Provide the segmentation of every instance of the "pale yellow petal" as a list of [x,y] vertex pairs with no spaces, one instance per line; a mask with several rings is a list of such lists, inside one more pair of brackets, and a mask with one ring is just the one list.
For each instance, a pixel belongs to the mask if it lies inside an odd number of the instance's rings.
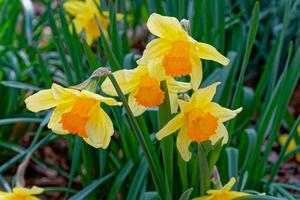
[[232,176],[228,183],[224,186],[223,187],[224,190],[226,191],[230,191],[233,186],[236,182],[235,178],[233,177]]
[[27,109],[33,112],[38,112],[42,110],[46,110],[56,106],[59,102],[57,99],[56,100],[52,94],[52,93],[51,89],[45,89],[47,90],[42,90],[26,98],[25,101]]
[[92,35],[87,32],[86,33],[86,41],[89,46],[91,46],[93,42],[94,39]]
[[161,38],[157,38],[148,43],[145,49],[141,58],[137,61],[138,65],[152,66],[153,65],[162,65],[163,58],[167,53],[171,47],[172,43],[171,41],[164,39]]
[[183,160],[187,162],[188,161],[189,161],[192,155],[190,151],[189,152],[189,147],[192,141],[189,137],[188,134],[188,129],[187,125],[184,125],[180,130],[176,141],[176,145],[179,152]]
[[207,104],[211,102],[216,92],[216,88],[220,83],[221,82],[216,82],[204,88],[202,88],[194,92],[192,96],[190,101],[192,105],[193,105],[198,108],[206,106]]
[[144,113],[147,109],[147,108],[139,104],[136,100],[134,96],[135,93],[133,92],[129,94],[128,99],[128,104],[135,117],[140,115]]
[[27,188],[17,187],[13,188],[13,193],[23,195],[35,195],[43,193],[44,189],[39,187],[34,186],[31,188]]
[[[123,14],[117,13],[116,16],[117,21],[119,21],[123,19]],[[105,17],[109,17],[109,11],[103,11],[102,13]]]
[[163,38],[174,41],[179,40],[179,39],[186,40],[188,39],[187,34],[183,29],[181,26],[180,22],[174,17],[163,16],[155,13],[151,14],[147,22],[147,26],[150,32],[155,35],[161,38]]
[[176,81],[176,80],[172,78],[168,78],[167,80],[167,84],[169,96],[171,111],[171,113],[176,113],[178,109],[178,93],[182,93],[186,92],[191,89],[191,84],[189,83],[182,82]]
[[83,29],[86,22],[83,20],[78,18],[74,18],[73,21],[73,23],[75,27],[75,29],[78,34],[81,33],[81,32]]
[[154,78],[160,81],[161,81],[165,80],[167,76],[166,75],[163,67],[161,63],[162,62],[158,62],[156,63],[153,62],[149,64],[148,69],[149,76]]
[[85,3],[81,1],[77,1],[77,0],[75,1],[69,1],[65,2],[63,6],[66,11],[70,14],[74,16],[78,14],[84,12],[82,11],[87,10],[87,7]]
[[107,148],[111,140],[111,136],[113,135],[114,131],[113,124],[111,120],[104,110],[97,105],[92,108],[92,109],[89,114],[89,120],[86,126],[86,130],[88,134],[88,138],[83,138],[87,143],[96,148]]
[[231,191],[229,192],[227,193],[229,193],[229,197],[232,199],[234,199],[240,197],[246,196],[250,194],[248,194],[243,192]]
[[192,65],[192,72],[190,76],[191,76],[191,81],[192,87],[194,90],[198,90],[199,87],[201,83],[203,74],[202,63],[200,59],[198,58],[193,58],[191,59]]
[[228,141],[228,133],[226,128],[223,123],[221,123],[219,122],[217,129],[215,133],[215,134],[212,135],[209,139],[212,143],[212,145],[215,145],[222,137],[222,145],[227,143]]
[[80,91],[74,89],[66,88],[63,87],[57,84],[52,84],[51,90],[54,97],[56,99],[60,100],[61,104],[62,102],[71,101],[79,97]]
[[52,130],[54,133],[61,134],[68,134],[68,131],[63,129],[61,122],[60,124],[62,114],[63,114],[70,111],[72,109],[73,103],[67,103],[65,104],[61,104],[56,107],[53,112],[51,116],[50,120],[48,124],[48,128]]
[[199,58],[209,60],[215,61],[223,65],[228,65],[229,61],[230,60],[217,51],[217,49],[210,45],[209,44],[197,42],[198,43],[193,43],[193,50],[194,54],[196,54]]
[[[287,148],[286,153],[287,153],[294,150],[297,146],[296,142],[294,141],[296,140],[291,140]],[[288,138],[288,134],[283,134],[279,136],[279,142],[282,147],[286,142]]]
[[[146,68],[139,67],[132,70],[120,70],[113,73],[114,78],[116,79],[123,93],[123,94],[127,94],[131,92],[137,88],[140,82],[140,79],[142,75],[147,73]],[[109,78],[106,78],[104,82],[102,83],[101,88],[103,92],[109,95],[114,96],[118,96],[118,95],[112,83]]]
[[171,112],[172,114],[177,113],[178,109],[178,100],[177,102],[178,98],[178,95],[175,93],[170,93],[170,91],[168,95],[169,95],[170,106]]
[[191,110],[189,109],[192,109],[192,106],[189,102],[179,99],[177,101],[179,106],[182,113],[185,113]]
[[184,118],[184,114],[181,113],[177,115],[166,124],[161,130],[157,132],[156,137],[159,141],[160,140],[165,137],[175,132],[179,129],[186,124],[186,119]]
[[205,196],[199,197],[192,199],[195,200],[213,200],[213,196],[211,195],[207,195]]
[[217,117],[220,122],[224,122],[229,120],[235,117],[236,117],[236,115],[242,111],[242,108],[239,108],[235,110],[232,110],[225,108],[214,102],[210,102],[212,103],[207,104],[204,109],[206,112],[210,112],[211,113],[216,117]]
[[168,91],[172,93],[182,93],[186,92],[191,89],[191,84],[189,83],[177,81],[175,79],[168,77],[166,81],[167,81],[167,83]]
[[119,102],[112,98],[102,96],[95,93],[91,92],[87,90],[82,90],[80,94],[81,97],[89,98],[97,100],[97,101],[102,102],[108,105],[113,106],[120,106],[123,104]]

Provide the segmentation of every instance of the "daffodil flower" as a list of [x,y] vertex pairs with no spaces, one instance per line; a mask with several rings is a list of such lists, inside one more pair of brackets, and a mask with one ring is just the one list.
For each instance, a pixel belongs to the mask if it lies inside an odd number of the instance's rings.
[[[107,11],[100,12],[99,8],[100,6],[100,1],[88,0],[83,1],[79,0],[70,0],[64,3],[64,8],[70,15],[74,16],[73,22],[77,33],[81,33],[83,30],[85,33],[86,40],[89,45],[93,44],[92,43],[94,39],[98,38],[100,35],[100,31],[98,28],[97,21],[95,17],[97,17],[104,32],[107,33],[106,31],[109,25],[109,12]],[[121,14],[117,14],[117,20],[121,20],[122,19],[122,15]]]
[[236,181],[235,178],[231,178],[230,180],[222,189],[218,190],[208,190],[207,193],[208,195],[192,199],[195,200],[231,200],[235,198],[241,197],[249,195],[248,193],[234,191],[230,191],[233,186],[234,185]]
[[243,109],[232,110],[225,108],[214,102],[211,102],[215,94],[217,85],[220,83],[215,83],[205,88],[201,89],[194,92],[189,102],[178,100],[179,105],[181,112],[172,119],[156,134],[156,138],[159,140],[175,132],[180,129],[177,139],[176,145],[183,159],[187,162],[191,157],[191,153],[188,148],[192,141],[199,143],[209,140],[214,144],[223,137],[222,144],[227,143],[228,139],[228,134],[226,128],[223,123],[228,120],[233,118]]
[[41,188],[34,186],[31,188],[15,187],[12,192],[4,192],[0,191],[0,199],[3,200],[40,200],[40,198],[39,198],[34,195],[38,195],[42,193],[43,193],[44,190]]
[[28,97],[25,102],[28,109],[33,112],[37,112],[55,107],[47,127],[57,134],[69,134],[71,133],[76,134],[84,139],[87,143],[96,148],[107,148],[114,132],[113,124],[110,118],[100,106],[103,103],[111,106],[120,105],[122,104],[111,98],[107,98],[96,94],[86,90],[78,91],[79,90],[64,88],[54,83],[50,89],[42,90],[33,95]]
[[[297,148],[297,145],[295,140],[293,140],[295,139],[291,140],[287,148],[286,153],[288,153],[292,151]],[[283,134],[279,136],[279,143],[282,147],[284,145],[288,138],[288,134]],[[296,159],[300,164],[300,153],[296,153]],[[297,128],[297,132],[299,137],[300,137],[300,124]]]
[[188,34],[182,27],[180,23],[176,18],[164,16],[154,13],[148,18],[147,27],[151,33],[159,38],[153,40],[147,45],[142,57],[138,62],[139,65],[147,65],[151,67],[155,67],[157,71],[164,71],[168,75],[172,77],[176,77],[184,75],[190,75],[193,89],[197,91],[202,79],[202,64],[200,59],[212,60],[220,63],[223,65],[227,65],[230,61],[221,54],[212,46],[204,43],[198,42],[188,35]]
[[[161,90],[159,82],[163,80],[162,76],[157,75],[148,73],[148,67],[144,66],[138,66],[137,68],[130,70],[120,70],[113,73],[124,94],[129,94],[128,103],[135,116],[138,116],[145,112],[148,108],[160,105],[164,101],[165,97],[165,93]],[[177,81],[170,77],[166,79],[170,101],[171,110],[174,114],[178,108],[177,98],[177,94],[181,92],[185,92],[191,89],[190,84]],[[104,92],[112,96],[117,96],[117,93],[108,77],[103,83],[101,87]]]

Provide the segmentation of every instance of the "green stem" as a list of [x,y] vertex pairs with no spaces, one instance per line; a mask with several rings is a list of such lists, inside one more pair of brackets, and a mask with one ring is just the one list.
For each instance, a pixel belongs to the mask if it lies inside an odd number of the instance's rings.
[[[161,140],[161,148],[164,166],[165,180],[167,192],[168,195],[171,195],[168,197],[172,199],[173,178],[173,136],[172,134],[168,136]],[[166,81],[162,81],[161,84],[161,88],[165,93],[165,98],[164,103],[159,106],[159,127],[161,128],[167,124],[170,121],[171,117],[170,102],[169,98],[167,85]]]
[[198,150],[199,168],[200,186],[200,194],[201,196],[206,194],[206,191],[210,189],[210,172],[208,163],[204,147],[202,144],[198,144]]
[[159,161],[149,137],[144,137],[143,133],[140,128],[137,121],[134,116],[131,110],[121,89],[119,85],[113,75],[114,74],[108,73],[107,75],[111,81],[119,97],[122,102],[128,116],[129,121],[131,126],[132,127],[137,138],[141,146],[146,158],[152,177],[156,188],[161,198],[162,199],[166,199],[166,194],[164,190],[164,183],[162,170],[160,167]]

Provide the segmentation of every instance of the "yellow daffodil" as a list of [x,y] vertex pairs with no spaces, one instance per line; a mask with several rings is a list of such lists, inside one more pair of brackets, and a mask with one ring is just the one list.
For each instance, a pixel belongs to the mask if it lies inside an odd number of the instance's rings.
[[[137,68],[130,70],[120,70],[113,73],[124,94],[129,94],[128,103],[134,114],[136,116],[140,115],[148,109],[148,108],[160,105],[164,101],[165,95],[164,91],[162,91],[160,87],[160,82],[164,78],[161,76],[157,76],[153,74],[149,73],[147,66],[138,66]],[[177,81],[170,77],[166,79],[170,101],[171,110],[174,114],[178,108],[177,98],[177,94],[181,92],[185,92],[191,89],[190,84]],[[114,96],[118,96],[110,80],[107,78],[103,83],[101,87],[104,93]]]
[[110,139],[114,132],[112,121],[102,108],[100,107],[101,103],[104,103],[111,106],[120,105],[120,103],[111,98],[107,98],[85,90],[80,91],[73,89],[64,88],[54,83],[51,88],[40,91],[33,95],[28,97],[25,102],[28,109],[33,112],[37,112],[55,107],[47,127],[57,134],[67,134],[71,133],[76,134],[84,139],[87,143],[96,148],[106,148],[109,144],[111,139]]
[[235,178],[231,178],[230,180],[222,189],[218,190],[208,190],[207,193],[208,195],[192,199],[195,200],[231,200],[235,198],[241,197],[249,195],[249,194],[243,192],[231,191],[230,191],[233,186],[235,183],[236,182]]
[[[100,31],[98,28],[97,22],[95,17],[97,17],[105,34],[109,24],[109,13],[106,11],[102,12],[101,13],[99,9],[100,5],[100,1],[88,0],[83,1],[79,0],[70,0],[65,3],[64,4],[64,8],[68,13],[74,17],[73,22],[77,33],[81,33],[83,30],[85,33],[86,40],[89,45],[92,44],[93,40],[94,39],[98,38],[100,35]],[[121,20],[122,19],[122,15],[118,14],[117,15],[117,20]]]
[[44,190],[41,188],[34,186],[33,187],[29,189],[30,188],[26,188],[18,187],[14,188],[12,192],[1,192],[0,190],[0,200],[39,200],[41,199],[37,197],[34,195],[38,195],[42,193],[43,193]]
[[[296,148],[297,148],[297,145],[295,140],[293,140],[295,139],[291,140],[287,148],[286,153],[288,153],[292,151]],[[283,146],[287,140],[288,138],[288,134],[282,134],[281,136],[280,134],[279,141],[280,145]],[[300,153],[296,153],[296,159],[300,164]],[[300,124],[297,128],[298,135],[300,138]]]
[[150,32],[159,38],[153,40],[147,45],[142,57],[137,63],[141,65],[147,65],[153,67],[158,66],[163,68],[158,71],[163,70],[168,76],[175,77],[185,75],[190,75],[193,89],[197,91],[202,79],[202,64],[200,59],[212,60],[220,63],[223,65],[227,65],[230,61],[221,54],[212,46],[204,43],[198,42],[188,35],[188,34],[182,27],[180,23],[176,18],[164,16],[154,13],[148,18],[147,26]]
[[188,149],[190,144],[194,141],[199,143],[205,141],[210,140],[214,144],[223,137],[222,144],[227,143],[228,139],[228,134],[226,128],[223,123],[228,120],[233,118],[243,109],[232,110],[225,108],[216,103],[211,102],[215,94],[217,85],[220,83],[215,83],[207,87],[200,89],[194,92],[189,102],[178,100],[179,105],[181,112],[177,115],[164,126],[156,135],[157,139],[160,140],[165,137],[175,132],[180,129],[177,139],[177,147],[183,159],[187,161],[191,158],[191,154]]

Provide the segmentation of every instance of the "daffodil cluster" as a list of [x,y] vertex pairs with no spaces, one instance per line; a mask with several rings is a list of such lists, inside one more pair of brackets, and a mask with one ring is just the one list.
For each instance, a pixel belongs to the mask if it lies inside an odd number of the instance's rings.
[[[147,109],[161,106],[168,97],[170,104],[170,109],[173,114],[179,113],[172,119],[155,135],[158,141],[179,130],[176,144],[182,158],[187,162],[191,157],[189,147],[192,142],[200,143],[209,140],[213,145],[222,138],[222,145],[228,142],[228,134],[224,122],[234,118],[242,109],[231,110],[223,107],[213,101],[218,83],[214,83],[206,87],[199,89],[202,78],[202,68],[201,59],[212,60],[226,66],[230,61],[209,44],[198,42],[192,38],[177,19],[173,17],[162,16],[154,13],[148,19],[147,26],[150,32],[159,38],[150,41],[141,57],[137,62],[137,67],[133,69],[124,69],[112,73],[124,94],[128,95],[128,104],[134,115],[138,116],[144,113]],[[25,101],[28,109],[34,112],[54,108],[48,127],[57,134],[75,134],[81,137],[89,144],[97,148],[107,148],[114,130],[112,121],[102,108],[102,103],[111,106],[120,106],[121,104],[112,98],[102,96],[94,93],[94,91],[72,89],[53,84],[51,89],[43,90],[29,97]],[[78,32],[85,29],[88,42],[90,43],[93,36],[100,36],[93,15],[101,17],[97,6],[92,0],[80,1],[67,1],[64,6],[67,11],[74,16],[73,22]],[[102,91],[108,95],[119,96],[110,79],[106,78],[101,86]],[[188,82],[177,81],[180,76],[188,76]],[[167,89],[162,89],[162,82],[166,83]],[[185,94],[185,98],[179,99],[179,94]],[[191,98],[187,95],[190,90]]]
[[[128,103],[135,116],[140,115],[149,108],[159,106],[164,102],[166,95],[169,96],[171,112],[176,114],[179,106],[180,112],[156,134],[156,138],[160,140],[180,129],[177,139],[177,147],[183,159],[187,161],[191,158],[191,154],[188,148],[193,141],[199,143],[210,140],[214,144],[223,137],[223,144],[228,141],[228,133],[223,123],[235,117],[242,109],[233,110],[227,109],[212,101],[215,94],[218,83],[199,89],[202,78],[202,68],[201,59],[212,60],[224,65],[228,64],[229,60],[221,54],[213,47],[207,44],[198,42],[193,39],[181,25],[179,21],[173,17],[162,16],[154,13],[148,19],[147,26],[150,32],[158,37],[150,42],[146,47],[141,58],[137,61],[138,67],[131,70],[121,70],[113,73],[122,89],[123,93],[128,94]],[[118,96],[110,80],[106,79],[102,85],[102,89],[105,93],[114,96]],[[186,101],[178,99],[178,94],[187,92],[193,88],[191,99]],[[190,82],[180,82],[175,79],[186,75],[190,76]],[[161,81],[166,81],[168,95],[161,88]]]

